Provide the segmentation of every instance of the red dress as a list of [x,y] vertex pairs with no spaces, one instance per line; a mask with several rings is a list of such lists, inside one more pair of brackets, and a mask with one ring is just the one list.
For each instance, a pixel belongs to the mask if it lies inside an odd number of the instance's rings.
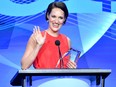
[[[69,49],[68,41],[66,36],[62,34],[61,35],[60,33],[58,37],[54,37],[50,35],[46,32],[47,33],[46,36],[46,40],[42,47],[38,53],[38,54],[33,64],[34,68],[39,69],[40,68],[44,68],[42,69],[47,68],[56,68],[57,63],[59,59],[59,55],[58,46],[55,45],[55,41],[58,40],[60,41],[60,47],[61,53],[62,55],[68,51]],[[69,57],[64,57],[63,60],[64,64],[64,68],[68,68],[67,67],[66,65],[69,60]],[[42,35],[44,35],[45,30],[44,32],[43,30]],[[59,64],[57,68],[60,68],[60,64]]]

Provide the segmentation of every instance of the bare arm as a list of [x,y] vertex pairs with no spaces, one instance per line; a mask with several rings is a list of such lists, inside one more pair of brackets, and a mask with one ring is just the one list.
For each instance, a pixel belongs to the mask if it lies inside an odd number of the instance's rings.
[[34,27],[33,33],[29,39],[29,41],[28,41],[26,49],[21,61],[21,67],[22,69],[26,69],[30,67],[33,63],[40,49],[44,43],[45,42],[46,34],[46,32],[43,38],[42,36],[39,28],[40,27]]
[[69,37],[67,37],[69,49],[71,48],[71,42]]

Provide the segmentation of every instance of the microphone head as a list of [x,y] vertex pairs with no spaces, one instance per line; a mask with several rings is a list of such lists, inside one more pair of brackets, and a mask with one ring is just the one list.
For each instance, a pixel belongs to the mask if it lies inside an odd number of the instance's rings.
[[56,40],[55,43],[55,45],[59,46],[60,45],[60,41],[58,40]]

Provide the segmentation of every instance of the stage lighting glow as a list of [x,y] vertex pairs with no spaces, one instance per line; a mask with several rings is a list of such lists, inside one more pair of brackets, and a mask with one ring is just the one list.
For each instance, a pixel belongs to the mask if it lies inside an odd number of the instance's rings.
[[[78,25],[80,33],[80,35],[81,39],[84,52],[85,53],[101,38],[107,31],[112,24],[115,20],[116,19],[116,15],[112,13],[113,14],[105,12],[100,14],[95,13],[97,14],[90,14],[92,15],[88,14],[82,14],[78,15]],[[89,41],[88,39],[89,37]]]
[[50,78],[49,78],[38,80],[33,81],[33,86],[31,87],[60,87],[64,86],[69,87],[90,87],[90,83],[89,79],[78,79],[78,77],[76,78],[71,77],[57,78],[52,77]]

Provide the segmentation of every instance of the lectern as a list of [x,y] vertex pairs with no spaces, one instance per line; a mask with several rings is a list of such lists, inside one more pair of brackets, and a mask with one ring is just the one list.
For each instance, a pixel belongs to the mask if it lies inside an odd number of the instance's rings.
[[12,86],[16,86],[29,87],[32,85],[32,76],[91,76],[89,77],[95,76],[96,78],[95,77],[96,81],[96,85],[100,85],[101,83],[101,87],[105,87],[105,79],[111,72],[111,70],[109,69],[37,69],[33,70],[18,70],[11,80],[10,82]]

